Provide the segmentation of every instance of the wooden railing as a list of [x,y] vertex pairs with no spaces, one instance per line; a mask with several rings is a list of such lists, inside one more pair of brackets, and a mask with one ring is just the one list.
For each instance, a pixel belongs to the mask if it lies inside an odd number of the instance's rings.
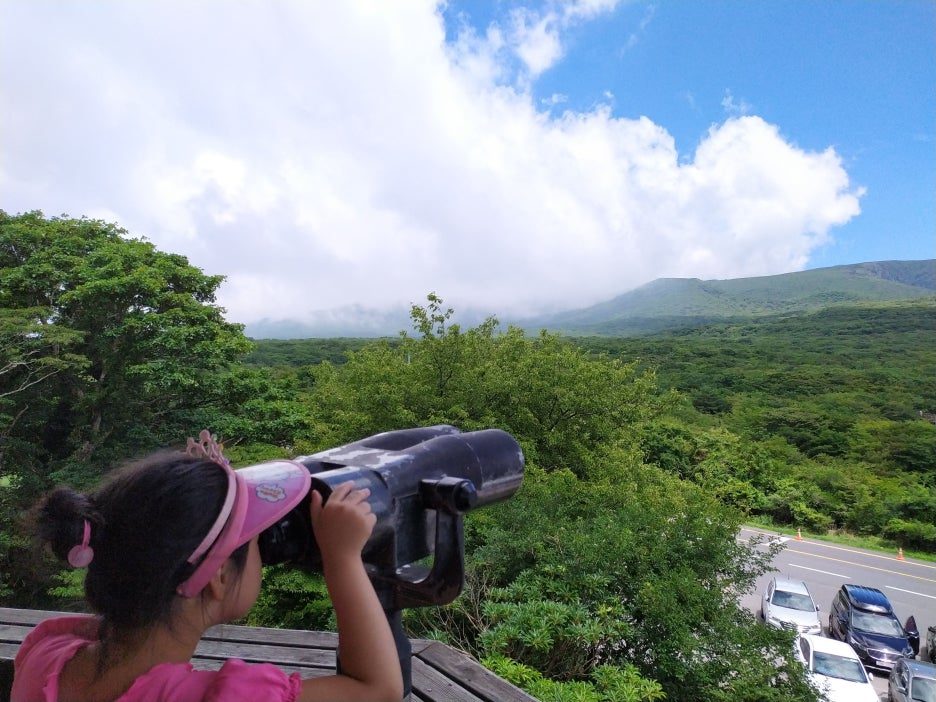
[[[201,669],[218,669],[228,658],[238,658],[248,662],[267,662],[275,664],[287,672],[299,672],[304,678],[330,674],[335,670],[337,635],[333,633],[221,625],[208,630],[200,643],[192,660],[194,667]],[[412,672],[413,690],[408,700],[412,702],[537,702],[532,697],[488,671],[471,657],[436,641],[412,639]],[[68,613],[20,609],[0,608],[0,702],[9,700],[13,669],[12,662],[24,637],[43,619]]]

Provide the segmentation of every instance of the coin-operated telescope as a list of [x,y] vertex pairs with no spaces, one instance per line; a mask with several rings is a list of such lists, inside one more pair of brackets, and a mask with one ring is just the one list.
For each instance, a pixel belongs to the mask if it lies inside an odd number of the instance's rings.
[[[351,480],[356,489],[369,488],[369,503],[378,520],[361,554],[394,634],[404,679],[405,695],[411,691],[411,648],[402,628],[402,609],[448,604],[458,596],[464,584],[464,552],[463,515],[473,509],[508,499],[517,491],[523,479],[524,459],[520,446],[508,433],[495,429],[463,433],[448,424],[381,433],[352,443],[294,459],[311,472],[311,490],[318,490],[326,500],[335,487]],[[321,571],[321,557],[312,533],[309,515],[309,494],[301,503],[277,523],[261,533],[258,543],[263,564],[291,562],[314,571]],[[432,555],[431,566],[418,563]]]

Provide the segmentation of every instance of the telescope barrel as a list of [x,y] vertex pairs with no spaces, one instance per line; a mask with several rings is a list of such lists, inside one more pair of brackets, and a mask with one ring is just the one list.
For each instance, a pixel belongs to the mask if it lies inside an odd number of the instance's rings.
[[[383,511],[385,495],[401,496],[417,494],[420,481],[448,477],[468,479],[474,484],[478,497],[476,507],[481,507],[507,499],[514,494],[522,482],[524,462],[521,447],[507,432],[493,429],[465,433],[445,432],[453,427],[443,426],[379,434],[364,440],[296,459],[313,471],[313,485],[327,496],[335,486],[352,479],[358,487],[369,487],[372,491],[374,512]],[[383,487],[375,488],[375,478],[365,475],[369,471],[382,477]],[[403,445],[408,439],[394,435],[404,433],[418,439],[413,444]]]

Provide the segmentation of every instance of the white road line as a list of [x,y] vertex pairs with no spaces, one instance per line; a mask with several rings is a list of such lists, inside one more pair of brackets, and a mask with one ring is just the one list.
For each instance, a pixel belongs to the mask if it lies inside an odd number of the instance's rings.
[[[874,552],[869,550],[859,550],[837,546],[825,542],[802,539],[801,543],[806,543],[831,549],[849,552],[870,557],[874,557],[894,561],[900,561],[905,564],[911,565],[917,567],[927,568],[936,570],[936,565],[923,563],[906,559],[902,560],[896,557]],[[772,532],[758,530],[747,527],[741,527],[738,531],[747,531],[755,533],[759,533],[771,536],[780,536]]]
[[804,566],[797,564],[788,564],[792,567],[795,567],[825,574],[845,579],[848,579],[850,576],[843,575],[822,570],[812,568]]
[[906,593],[919,596],[926,597],[932,599],[936,599],[936,596],[915,592],[892,586],[884,586],[890,589],[897,590]]

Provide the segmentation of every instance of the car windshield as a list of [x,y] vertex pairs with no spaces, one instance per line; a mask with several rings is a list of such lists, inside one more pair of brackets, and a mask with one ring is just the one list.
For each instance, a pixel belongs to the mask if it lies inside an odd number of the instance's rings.
[[855,682],[868,682],[863,667],[859,660],[829,653],[815,652],[813,658],[813,673]]
[[777,590],[772,596],[771,603],[776,606],[803,611],[815,611],[815,607],[809,596],[803,594]]
[[861,631],[869,633],[889,636],[902,637],[905,635],[900,623],[893,617],[888,615],[875,614],[864,612],[854,611],[852,620],[854,628]]
[[936,680],[929,678],[916,678],[912,680],[911,689],[911,699],[920,702],[936,702]]

